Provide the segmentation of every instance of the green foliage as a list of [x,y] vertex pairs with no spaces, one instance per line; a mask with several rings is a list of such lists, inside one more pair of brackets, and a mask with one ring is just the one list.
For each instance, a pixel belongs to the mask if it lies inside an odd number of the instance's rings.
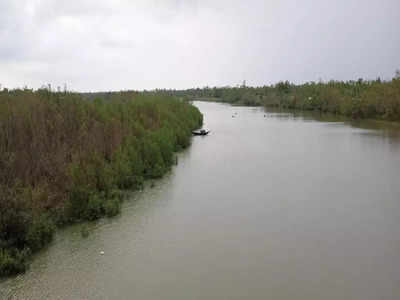
[[104,206],[104,210],[107,217],[112,217],[118,214],[120,214],[119,213],[121,209],[121,201],[119,198],[115,197],[114,198],[110,198],[105,202]]
[[178,91],[161,91],[164,93],[175,95],[183,98],[207,100],[225,102],[237,105],[261,105],[289,109],[312,110],[343,115],[356,119],[361,118],[370,118],[394,121],[400,121],[400,74],[397,72],[395,77],[390,81],[383,81],[379,78],[371,81],[360,79],[356,81],[350,81],[344,82],[340,81],[318,82],[319,83],[312,82],[299,85],[292,84],[288,81],[280,82],[275,85],[258,87],[230,87],[193,89]]
[[42,248],[52,240],[54,231],[55,231],[55,226],[53,222],[48,215],[43,214],[34,218],[28,230],[26,238],[26,245],[34,252]]
[[120,149],[114,153],[111,166],[114,177],[114,181],[118,188],[125,189],[134,187],[135,185],[134,169],[133,168],[132,163],[133,162],[129,163],[129,153]]
[[165,171],[165,166],[163,158],[161,152],[160,147],[156,140],[152,138],[148,137],[149,138],[144,139],[142,146],[142,154],[144,165],[144,174],[145,178],[157,178],[161,176]]
[[103,215],[104,215],[104,207],[105,199],[103,195],[99,193],[93,193],[91,196],[90,194],[87,204],[84,216],[86,220],[95,220],[99,218]]
[[29,227],[32,223],[32,215],[28,199],[22,197],[19,185],[8,187],[0,184],[0,212],[1,216],[0,221],[0,248],[23,248],[26,242],[26,236],[27,236]]
[[8,276],[16,274],[23,272],[27,269],[27,258],[29,255],[29,250],[25,249],[20,251],[16,249],[6,249],[0,248],[0,276]]
[[54,230],[54,223],[60,225],[81,220],[94,220],[103,216],[114,216],[120,212],[122,199],[121,189],[136,189],[141,187],[145,178],[158,178],[168,171],[174,162],[174,151],[187,147],[190,143],[191,130],[200,127],[202,123],[202,116],[198,109],[186,102],[164,95],[148,95],[130,91],[126,92],[81,95],[72,93],[53,93],[46,90],[17,90],[0,90],[0,275],[7,275],[24,270],[29,253],[37,251],[51,241]]

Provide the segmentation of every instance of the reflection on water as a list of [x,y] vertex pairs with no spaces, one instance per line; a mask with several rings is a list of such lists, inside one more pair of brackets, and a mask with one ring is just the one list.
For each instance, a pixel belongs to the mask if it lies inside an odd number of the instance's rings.
[[26,274],[0,282],[0,299],[267,299],[391,299],[400,299],[400,187],[398,180],[400,173],[399,131],[395,125],[376,121],[352,121],[331,116],[316,116],[308,113],[265,111],[261,108],[237,107],[217,103],[195,102],[205,115],[205,127],[211,129],[210,136],[193,138],[193,146],[179,154],[179,164],[170,174],[157,182],[154,188],[148,187],[131,195],[119,217],[88,224],[89,237],[82,237],[80,224],[59,231],[53,244],[36,256],[30,269]]
[[[266,118],[276,118],[280,120],[307,122],[317,122],[332,123],[331,126],[343,126],[343,125],[361,129],[365,129],[365,131],[356,132],[357,134],[366,135],[372,138],[376,137],[380,142],[384,142],[392,145],[393,150],[396,151],[400,150],[400,123],[394,122],[375,120],[370,119],[364,120],[356,120],[343,116],[327,113],[323,113],[311,111],[283,110],[275,108],[264,108],[265,113],[264,114]],[[254,108],[254,111],[259,111],[261,108]]]

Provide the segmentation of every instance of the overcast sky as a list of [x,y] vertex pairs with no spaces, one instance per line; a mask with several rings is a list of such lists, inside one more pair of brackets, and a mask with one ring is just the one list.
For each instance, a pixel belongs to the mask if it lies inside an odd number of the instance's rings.
[[70,89],[84,91],[131,89],[175,88],[234,85],[246,80],[249,85],[262,85],[284,80],[298,82],[336,79],[341,80],[364,78],[374,79],[378,76],[385,79],[392,78],[396,69],[400,69],[400,0],[249,0],[245,1],[227,0],[78,0],[0,0],[0,84],[9,88],[26,86],[36,88],[48,82],[54,87],[66,84]]

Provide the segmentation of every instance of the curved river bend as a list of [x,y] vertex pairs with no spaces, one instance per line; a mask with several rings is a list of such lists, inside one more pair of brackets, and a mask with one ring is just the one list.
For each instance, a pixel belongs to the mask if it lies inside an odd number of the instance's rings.
[[37,255],[26,274],[0,282],[0,299],[276,299],[350,299],[355,300],[400,299],[400,145],[399,130],[376,130],[367,122],[359,123],[364,129],[342,122],[317,121],[304,115],[265,112],[260,108],[234,107],[217,103],[195,102],[205,116],[205,126],[211,129],[210,136],[195,137],[190,148],[179,155],[179,165],[153,187],[136,193],[126,202],[120,216],[89,224],[90,235],[86,239],[81,236],[81,225],[72,226],[58,232],[52,245]]

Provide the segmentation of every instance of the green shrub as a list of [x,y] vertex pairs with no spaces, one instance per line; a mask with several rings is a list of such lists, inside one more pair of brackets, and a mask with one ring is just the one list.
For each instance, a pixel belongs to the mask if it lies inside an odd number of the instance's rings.
[[345,115],[354,119],[365,118],[371,118],[388,120],[393,121],[400,121],[400,76],[397,72],[395,76],[391,81],[381,81],[379,78],[375,80],[365,80],[361,79],[348,81],[310,82],[302,84],[293,84],[287,81],[268,86],[252,87],[243,86],[241,87],[230,87],[194,89],[170,91],[171,94],[184,98],[193,99],[212,99],[215,101],[225,102],[242,105],[260,105],[283,108],[309,110]]
[[148,137],[143,141],[142,148],[142,154],[145,168],[144,169],[144,178],[157,178],[161,176],[165,173],[165,166],[161,152],[158,143],[152,137]]
[[27,267],[27,258],[29,254],[29,250],[25,249],[25,250],[20,251],[16,249],[0,249],[0,276],[8,276],[20,273],[26,271]]
[[93,194],[89,196],[88,203],[85,214],[85,218],[88,220],[95,220],[99,218],[103,215],[104,215],[104,207],[105,199],[101,194],[97,193],[93,193]]
[[81,219],[85,219],[88,203],[90,196],[94,191],[85,186],[80,186],[76,185],[70,192],[69,197],[69,201],[66,205],[66,209],[68,217],[68,219],[72,221]]
[[191,105],[169,96],[134,92],[98,93],[82,95],[74,93],[54,93],[43,89],[37,90],[0,90],[0,225],[1,275],[9,274],[25,268],[25,259],[29,254],[28,250],[37,251],[51,241],[55,226],[82,220],[94,220],[105,215],[112,216],[120,211],[122,194],[118,189],[137,189],[142,187],[145,178],[156,178],[162,176],[173,163],[173,151],[187,146],[190,142],[191,131],[201,125],[202,117],[198,109]]
[[105,213],[107,217],[112,217],[120,213],[121,207],[121,200],[115,197],[116,198],[112,198],[108,199],[107,200],[104,205]]
[[48,215],[43,214],[33,219],[33,221],[29,228],[26,239],[26,245],[34,252],[40,249],[46,245],[52,240],[55,229],[55,225]]
[[132,175],[133,172],[131,164],[129,162],[129,158],[128,153],[123,151],[124,150],[120,149],[114,154],[112,161],[112,167],[114,175],[114,180],[118,188],[126,189],[131,188],[135,186],[135,179]]

